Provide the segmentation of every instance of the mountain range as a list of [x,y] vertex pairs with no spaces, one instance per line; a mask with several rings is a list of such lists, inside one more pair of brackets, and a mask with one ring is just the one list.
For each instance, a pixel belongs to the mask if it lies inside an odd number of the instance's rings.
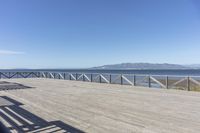
[[153,63],[123,63],[119,64],[106,65],[94,67],[91,69],[200,69],[200,65],[196,64],[192,65],[187,65],[171,64],[165,63],[161,64]]

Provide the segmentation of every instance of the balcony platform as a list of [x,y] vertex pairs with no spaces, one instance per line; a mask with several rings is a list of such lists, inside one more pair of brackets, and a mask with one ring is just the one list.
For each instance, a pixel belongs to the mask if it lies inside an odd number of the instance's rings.
[[52,79],[33,79],[0,79],[0,121],[12,132],[27,132],[32,133],[45,132],[63,132],[80,133],[84,132],[97,133],[109,133],[113,132],[118,133],[180,133],[199,133],[200,129],[200,93],[177,90],[156,89],[152,88],[137,87],[121,85],[105,84],[93,83],[77,81],[72,81]]

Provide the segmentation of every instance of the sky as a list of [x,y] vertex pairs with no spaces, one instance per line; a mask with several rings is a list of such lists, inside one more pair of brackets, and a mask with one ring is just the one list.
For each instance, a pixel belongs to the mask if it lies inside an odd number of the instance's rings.
[[200,0],[0,0],[0,68],[4,69],[9,68],[85,68],[109,64],[124,63],[129,62],[133,63],[137,62],[160,63],[185,64],[200,64]]

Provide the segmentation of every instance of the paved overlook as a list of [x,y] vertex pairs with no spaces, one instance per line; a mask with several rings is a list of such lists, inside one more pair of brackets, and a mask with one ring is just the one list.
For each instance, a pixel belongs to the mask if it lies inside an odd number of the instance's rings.
[[65,132],[80,133],[84,132],[95,133],[108,133],[112,132],[119,133],[199,133],[200,129],[200,103],[200,92],[193,92],[174,90],[157,89],[140,87],[93,83],[74,81],[70,81],[54,79],[2,79],[1,81],[0,88],[2,88],[0,92],[0,119],[11,132],[27,132],[31,133],[40,132]]

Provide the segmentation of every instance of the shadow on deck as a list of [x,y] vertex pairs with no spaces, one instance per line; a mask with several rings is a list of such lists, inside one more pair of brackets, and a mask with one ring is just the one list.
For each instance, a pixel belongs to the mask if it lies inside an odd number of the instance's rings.
[[51,132],[49,133],[55,132],[80,133],[84,133],[84,132],[60,121],[51,121],[49,122],[41,118],[26,110],[21,107],[23,104],[9,97],[5,96],[0,96],[0,114],[1,120],[5,125],[10,132],[16,131],[22,133],[27,132],[32,133]]
[[24,89],[28,89],[33,88],[35,87],[26,86],[22,84],[12,82],[0,81],[0,91],[5,90],[11,90]]

